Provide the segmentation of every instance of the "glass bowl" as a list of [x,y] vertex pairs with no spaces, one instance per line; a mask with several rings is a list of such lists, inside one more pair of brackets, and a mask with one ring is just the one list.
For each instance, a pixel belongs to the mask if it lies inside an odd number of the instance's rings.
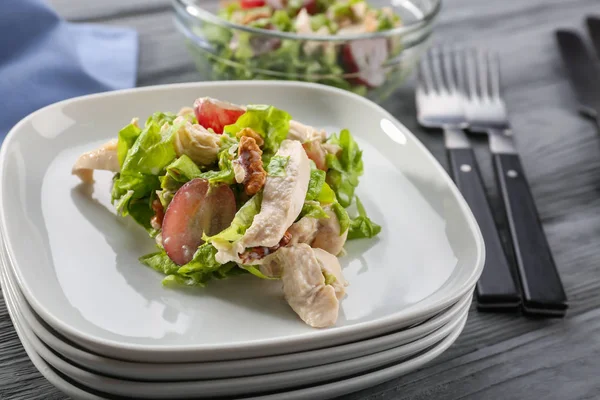
[[294,80],[320,83],[352,91],[380,102],[386,98],[405,82],[428,45],[434,23],[441,6],[441,0],[370,0],[369,4],[377,8],[390,7],[402,18],[402,26],[388,31],[347,35],[332,35],[324,36],[308,35],[255,28],[232,23],[217,16],[219,5],[218,0],[173,0],[176,27],[185,35],[188,48],[204,80]]

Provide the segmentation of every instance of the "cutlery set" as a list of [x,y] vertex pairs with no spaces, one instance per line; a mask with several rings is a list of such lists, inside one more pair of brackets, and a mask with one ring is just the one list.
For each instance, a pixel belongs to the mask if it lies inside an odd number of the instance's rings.
[[[504,102],[501,96],[500,67],[498,57],[490,52],[473,49],[437,49],[433,48],[423,57],[418,70],[418,85],[416,96],[419,123],[424,126],[443,129],[451,174],[457,186],[465,198],[479,224],[486,247],[486,264],[476,289],[478,308],[482,310],[497,309],[514,311],[521,308],[525,314],[545,316],[564,316],[567,308],[567,299],[549,247],[523,167],[515,145]],[[488,134],[497,184],[504,209],[514,254],[514,262],[509,257],[502,244],[478,165],[464,129],[474,133]]]

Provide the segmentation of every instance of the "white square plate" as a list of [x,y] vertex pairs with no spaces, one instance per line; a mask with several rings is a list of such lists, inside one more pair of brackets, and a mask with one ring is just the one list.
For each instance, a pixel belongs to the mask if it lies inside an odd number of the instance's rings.
[[[379,106],[354,94],[320,85],[291,82],[254,82],[200,83],[143,88],[82,97],[51,105],[25,118],[11,130],[0,151],[0,220],[9,258],[22,291],[34,310],[57,331],[84,347],[114,358],[154,362],[178,362],[235,359],[289,353],[355,341],[404,328],[451,305],[473,287],[483,268],[484,248],[480,232],[470,210],[447,174],[421,143],[402,125]],[[153,249],[153,241],[131,221],[116,217],[110,202],[111,174],[97,173],[94,188],[82,187],[69,171],[78,154],[112,137],[136,115],[142,119],[156,111],[176,111],[204,95],[243,104],[257,103],[272,104],[289,112],[297,120],[335,132],[348,127],[363,149],[365,172],[357,192],[372,218],[384,227],[378,239],[350,241],[342,263],[349,286],[336,327],[316,331],[301,322],[283,300],[279,282],[264,281],[248,276],[210,283],[206,289],[178,290],[162,288],[158,273],[140,265],[137,258]]]

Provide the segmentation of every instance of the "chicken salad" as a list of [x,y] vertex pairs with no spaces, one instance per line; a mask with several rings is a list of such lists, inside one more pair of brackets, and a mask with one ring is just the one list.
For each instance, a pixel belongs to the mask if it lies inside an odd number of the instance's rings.
[[[72,172],[84,182],[92,184],[94,170],[113,171],[112,201],[119,215],[133,218],[156,241],[157,251],[140,257],[141,263],[165,275],[162,283],[167,286],[203,286],[213,279],[222,279],[249,273],[259,278],[280,281],[286,301],[305,323],[318,328],[334,326],[347,283],[338,259],[343,253],[346,240],[376,237],[382,228],[370,220],[355,191],[363,171],[362,152],[347,129],[329,136],[325,131],[294,121],[288,113],[269,105],[241,106],[210,98],[198,98],[192,107],[184,107],[178,113],[156,112],[142,126],[136,117],[118,133],[118,138],[81,155],[75,162]],[[354,204],[358,214],[351,217],[346,209]]]

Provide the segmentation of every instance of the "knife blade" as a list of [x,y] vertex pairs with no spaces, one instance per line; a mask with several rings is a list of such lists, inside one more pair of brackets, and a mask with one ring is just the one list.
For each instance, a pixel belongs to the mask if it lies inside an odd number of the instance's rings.
[[561,55],[573,88],[580,104],[581,112],[590,117],[596,119],[600,118],[600,70],[587,49],[585,44],[579,34],[571,30],[557,30],[556,36]]
[[587,22],[588,31],[593,45],[594,45],[597,57],[600,58],[600,17],[588,17],[586,22]]

